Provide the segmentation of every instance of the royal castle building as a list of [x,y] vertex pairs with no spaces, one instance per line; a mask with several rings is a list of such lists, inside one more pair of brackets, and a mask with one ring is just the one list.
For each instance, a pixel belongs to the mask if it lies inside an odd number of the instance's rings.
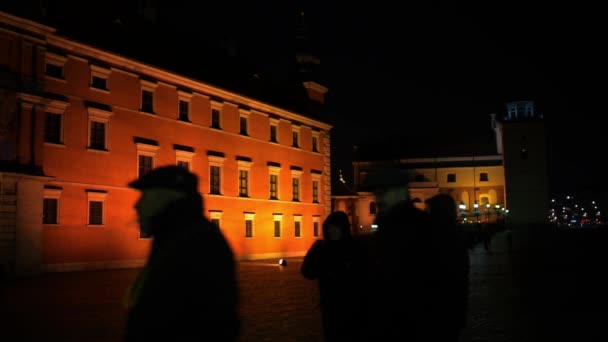
[[[147,256],[151,240],[139,232],[133,206],[138,194],[125,185],[158,166],[173,164],[187,168],[198,175],[205,202],[204,215],[219,225],[240,260],[303,255],[320,233],[320,224],[331,208],[329,124],[307,115],[273,105],[61,36],[54,28],[0,11],[0,266],[9,274],[33,274],[45,271],[61,271],[140,266]],[[311,99],[321,103],[327,89],[313,82],[305,82],[303,86]]]

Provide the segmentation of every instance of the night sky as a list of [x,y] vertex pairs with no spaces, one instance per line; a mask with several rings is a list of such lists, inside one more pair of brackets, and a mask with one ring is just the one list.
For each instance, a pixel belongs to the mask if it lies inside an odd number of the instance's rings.
[[[172,70],[239,91],[238,85],[258,78],[275,86],[298,78],[292,71],[295,52],[301,47],[295,38],[300,7],[304,10],[311,47],[320,59],[318,81],[329,88],[327,120],[333,124],[334,164],[350,177],[352,146],[379,142],[397,145],[403,140],[423,142],[433,140],[448,144],[463,140],[483,140],[490,132],[490,113],[501,113],[507,100],[533,100],[547,121],[550,164],[550,184],[553,193],[593,190],[608,192],[608,182],[600,165],[606,157],[602,120],[606,110],[603,100],[606,95],[606,57],[603,32],[608,32],[599,8],[557,2],[549,6],[517,1],[496,1],[473,5],[429,3],[425,4],[391,1],[355,2],[311,0],[307,1],[249,1],[193,2],[174,0],[129,2],[109,1],[99,2],[94,16],[84,16],[95,2],[60,8],[57,1],[48,6],[45,21],[65,35],[131,56],[129,48],[144,51],[147,46],[150,52],[134,57],[155,64],[173,65]],[[150,21],[133,20],[137,3],[157,3],[154,23],[163,33],[150,33]],[[239,67],[209,68],[233,59],[239,61]],[[227,69],[237,75],[230,84]],[[112,25],[109,31],[100,28]]]

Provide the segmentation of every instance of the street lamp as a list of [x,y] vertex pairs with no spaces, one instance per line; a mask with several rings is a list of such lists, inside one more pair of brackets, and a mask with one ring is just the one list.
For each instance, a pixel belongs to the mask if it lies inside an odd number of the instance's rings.
[[466,220],[466,214],[465,209],[466,211],[466,206],[465,204],[461,202],[460,206],[459,204],[459,209],[461,210],[461,214],[463,222]]
[[489,223],[490,209],[491,206],[488,202],[486,205],[486,223]]
[[479,205],[476,200],[474,204],[474,209],[476,218],[476,222],[479,223],[479,216],[480,214],[479,209]]

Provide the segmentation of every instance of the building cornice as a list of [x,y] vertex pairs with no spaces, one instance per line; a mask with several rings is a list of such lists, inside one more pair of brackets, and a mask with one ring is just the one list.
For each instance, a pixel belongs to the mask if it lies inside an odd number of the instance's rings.
[[0,12],[0,21],[7,24],[30,32],[34,34],[45,36],[55,33],[56,29],[33,21],[15,16],[12,15],[5,12]]
[[47,38],[47,43],[65,50],[69,53],[90,57],[110,64],[115,67],[125,69],[130,73],[139,73],[157,79],[158,81],[178,84],[209,96],[222,98],[226,102],[232,102],[238,105],[243,105],[255,110],[278,115],[288,120],[295,120],[307,125],[318,127],[324,130],[330,130],[332,126],[326,123],[280,108],[241,95],[198,81],[155,67],[80,43],[62,37],[51,33]]

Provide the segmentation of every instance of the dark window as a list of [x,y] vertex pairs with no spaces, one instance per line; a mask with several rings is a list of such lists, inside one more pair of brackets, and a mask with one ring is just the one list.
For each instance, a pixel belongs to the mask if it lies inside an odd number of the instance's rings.
[[177,164],[177,166],[181,167],[187,170],[189,170],[189,162],[185,161],[178,161]]
[[219,195],[220,193],[220,167],[218,166],[211,166],[210,169],[210,193],[213,194]]
[[415,176],[415,182],[423,182],[425,181],[424,176],[425,175],[417,174]]
[[293,178],[292,181],[292,201],[298,201],[300,200],[299,191],[299,179],[297,178]]
[[62,143],[61,135],[62,127],[61,129],[62,121],[62,115],[54,113],[47,112],[45,119],[45,142],[60,144]]
[[479,180],[482,181],[487,181],[489,180],[488,173],[480,173],[480,177]]
[[43,223],[46,224],[57,224],[58,222],[57,217],[58,200],[54,198],[44,198],[43,203]]
[[153,101],[154,97],[154,93],[151,91],[146,90],[142,90],[142,106],[141,110],[145,112],[152,113],[154,113]]
[[456,174],[447,174],[447,182],[452,183],[456,182]]
[[319,222],[313,222],[313,235],[314,237],[318,237],[319,235]]
[[189,121],[189,102],[181,100],[179,102],[179,115],[178,119],[182,121]]
[[273,125],[271,125],[270,128],[270,141],[275,143],[278,142],[277,137],[277,126]]
[[246,237],[250,238],[253,237],[253,221],[249,219],[245,220],[245,237]]
[[45,72],[48,76],[61,79],[64,79],[64,68],[61,66],[49,63],[47,63]]
[[94,88],[103,90],[107,90],[107,80],[108,79],[96,76],[94,76],[92,77],[91,87]]
[[278,176],[276,175],[270,175],[270,199],[274,199],[274,200],[278,199]]
[[248,133],[247,128],[247,118],[245,117],[240,117],[240,134],[245,135],[249,134]]
[[212,109],[211,112],[212,119],[211,126],[213,128],[220,129],[220,111],[217,109]]
[[105,141],[105,130],[106,126],[105,123],[95,121],[91,121],[90,126],[90,148],[98,150],[106,150]]
[[315,152],[319,152],[318,147],[318,141],[317,137],[312,137],[312,151]]
[[298,132],[294,131],[292,133],[292,147],[299,147],[299,136]]
[[274,223],[274,237],[280,237],[281,235],[281,221],[275,220]]
[[89,204],[89,225],[102,225],[103,223],[103,202],[99,201],[90,201]]
[[220,222],[220,220],[216,218],[212,218],[214,219],[209,220],[219,228]]
[[297,237],[301,237],[301,223],[300,221],[296,221],[295,223],[294,221],[294,236]]
[[140,230],[139,233],[139,238],[146,239],[151,238],[151,234],[147,233],[144,232]]
[[369,207],[369,214],[372,215],[376,215],[377,211],[377,206],[376,202],[370,202]]
[[244,170],[240,170],[239,173],[239,196],[242,197],[247,197],[248,195],[248,171]]
[[312,181],[312,187],[313,203],[319,203],[319,182],[317,181]]
[[139,164],[138,167],[139,177],[142,177],[151,171],[153,166],[153,157],[150,156],[140,155],[138,157]]

